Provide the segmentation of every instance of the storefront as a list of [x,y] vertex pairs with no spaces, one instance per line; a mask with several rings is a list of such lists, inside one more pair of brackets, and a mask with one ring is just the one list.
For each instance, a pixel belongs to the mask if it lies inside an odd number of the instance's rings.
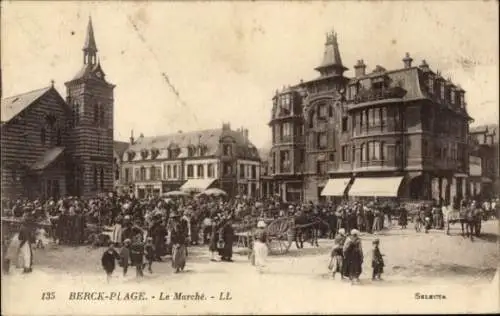
[[160,182],[152,182],[142,183],[140,182],[135,184],[135,194],[137,198],[141,199],[153,196],[157,197],[157,196],[161,195],[162,191],[162,183]]

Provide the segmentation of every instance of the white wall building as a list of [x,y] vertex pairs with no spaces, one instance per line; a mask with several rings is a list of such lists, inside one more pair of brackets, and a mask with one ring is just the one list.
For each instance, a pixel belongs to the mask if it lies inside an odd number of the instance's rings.
[[259,154],[256,148],[248,139],[248,130],[242,128],[235,131],[230,129],[230,124],[223,124],[222,128],[217,129],[196,131],[184,133],[180,132],[168,135],[149,137],[141,136],[136,140],[131,136],[131,143],[123,155],[121,182],[122,186],[131,188],[138,198],[142,198],[151,195],[156,195],[175,190],[182,190],[200,192],[210,187],[216,187],[225,191],[231,196],[239,194],[244,195],[258,196],[260,189],[260,161]]

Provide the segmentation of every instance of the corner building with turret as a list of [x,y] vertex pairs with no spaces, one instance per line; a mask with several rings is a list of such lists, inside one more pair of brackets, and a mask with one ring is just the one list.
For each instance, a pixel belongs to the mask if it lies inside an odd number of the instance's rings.
[[114,104],[113,91],[115,86],[108,82],[100,62],[92,22],[89,18],[83,51],[82,68],[72,79],[65,83],[68,97],[63,98],[55,88],[53,83],[48,87],[2,99],[2,120],[1,124],[2,140],[2,198],[58,198],[65,195],[91,197],[99,193],[105,193],[113,190],[113,113]]
[[471,119],[467,112],[465,92],[460,86],[441,76],[439,72],[432,71],[424,59],[418,67],[412,64],[413,60],[408,53],[402,60],[402,68],[390,70],[378,65],[369,73],[363,60],[359,60],[354,67],[354,77],[348,78],[344,74],[347,69],[342,62],[337,33],[327,33],[322,63],[314,69],[320,74],[317,78],[294,85],[277,92],[273,100],[272,118],[270,122],[273,138],[270,160],[270,175],[273,180],[268,194],[278,194],[286,202],[311,201],[315,202],[337,197],[394,197],[406,200],[442,200],[448,203],[468,195],[468,132]]

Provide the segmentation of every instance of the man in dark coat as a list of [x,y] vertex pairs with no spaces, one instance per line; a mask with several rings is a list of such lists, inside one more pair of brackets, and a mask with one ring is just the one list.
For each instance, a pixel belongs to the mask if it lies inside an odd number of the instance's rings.
[[165,238],[167,234],[166,226],[162,225],[161,215],[155,215],[154,222],[150,230],[150,236],[152,237],[155,251],[154,259],[157,261],[162,261],[161,256],[166,255],[165,242]]
[[222,261],[231,262],[232,262],[233,244],[235,236],[233,227],[232,226],[232,220],[230,217],[225,223],[222,229],[222,237],[224,242],[224,246],[221,250],[220,252]]
[[361,241],[358,235],[359,233],[356,229],[352,229],[350,236],[346,240],[343,249],[343,253],[347,267],[349,278],[353,283],[359,283],[359,277],[362,272],[363,254],[361,243]]

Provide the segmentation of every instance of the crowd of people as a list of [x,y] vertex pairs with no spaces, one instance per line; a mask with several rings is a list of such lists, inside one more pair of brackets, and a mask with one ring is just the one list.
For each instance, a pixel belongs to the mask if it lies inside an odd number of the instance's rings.
[[[236,232],[258,229],[253,244],[252,263],[260,269],[265,265],[266,250],[262,247],[267,240],[265,219],[274,219],[282,217],[293,218],[297,227],[306,227],[308,223],[322,223],[295,235],[300,245],[314,234],[318,237],[335,239],[335,247],[332,251],[332,270],[356,282],[359,278],[363,256],[358,233],[376,234],[386,227],[392,227],[394,218],[403,230],[407,227],[409,219],[415,221],[415,230],[443,229],[446,209],[445,203],[422,204],[413,214],[402,204],[393,202],[367,201],[343,201],[336,203],[332,201],[320,204],[310,202],[303,204],[284,204],[276,197],[258,200],[246,197],[227,198],[223,196],[216,197],[206,196],[169,198],[153,197],[138,200],[133,194],[120,196],[112,193],[87,200],[75,197],[30,201],[4,201],[2,209],[4,217],[23,219],[23,224],[14,247],[19,251],[22,247],[26,263],[23,272],[30,273],[32,262],[31,244],[37,241],[29,233],[34,223],[46,222],[55,244],[74,245],[88,244],[108,247],[102,257],[102,265],[108,275],[115,270],[115,259],[126,275],[129,266],[136,266],[136,277],[142,277],[145,267],[152,274],[152,264],[168,254],[172,254],[172,266],[175,272],[184,271],[189,246],[201,244],[208,245],[211,261],[231,262]],[[463,200],[460,204],[452,207],[466,207],[471,204],[489,212],[498,208],[498,200],[479,202]],[[383,261],[376,241],[373,255],[378,258],[374,264],[373,278],[378,278],[383,270]]]

